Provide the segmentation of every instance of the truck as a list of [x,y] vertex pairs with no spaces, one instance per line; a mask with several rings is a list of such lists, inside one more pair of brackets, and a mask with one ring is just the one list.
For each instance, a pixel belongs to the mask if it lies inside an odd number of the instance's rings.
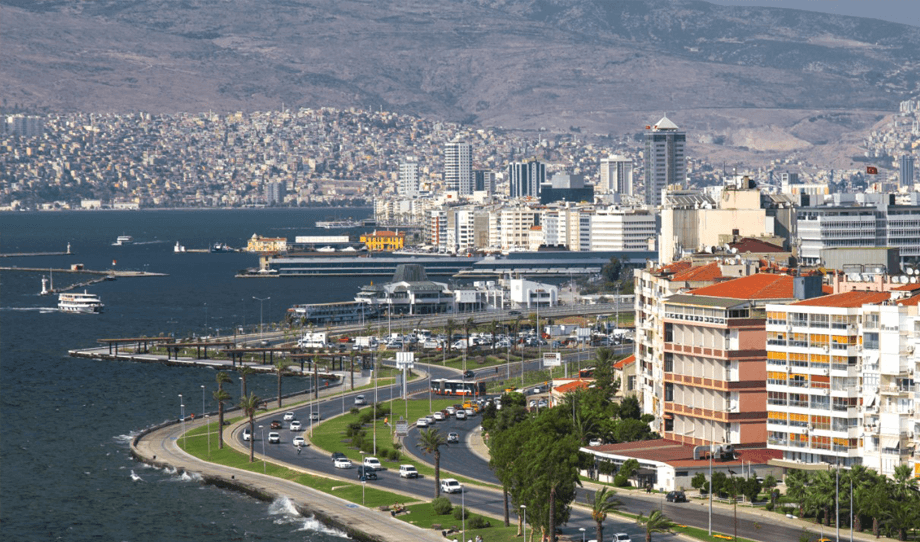
[[356,347],[369,349],[376,348],[378,343],[376,336],[359,336],[355,338],[355,345]]
[[311,332],[307,331],[298,342],[298,346],[301,348],[324,348],[327,344],[327,334],[324,332]]

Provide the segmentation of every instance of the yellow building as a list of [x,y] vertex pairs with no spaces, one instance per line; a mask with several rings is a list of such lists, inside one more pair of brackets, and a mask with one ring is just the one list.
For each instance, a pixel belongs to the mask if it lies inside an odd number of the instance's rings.
[[360,242],[364,243],[369,251],[393,251],[402,249],[404,247],[405,237],[405,232],[379,231],[375,231],[371,234],[365,234],[360,237]]
[[255,252],[259,253],[268,252],[287,252],[287,242],[286,238],[270,238],[258,236],[257,234],[253,234],[253,236],[249,239],[246,250],[249,252]]

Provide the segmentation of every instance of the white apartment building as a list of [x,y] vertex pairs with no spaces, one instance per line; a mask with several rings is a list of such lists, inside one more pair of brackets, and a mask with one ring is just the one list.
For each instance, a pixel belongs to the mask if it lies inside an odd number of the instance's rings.
[[649,250],[650,239],[652,246],[657,235],[656,215],[648,210],[598,209],[590,217],[590,251],[628,251]]
[[515,249],[528,251],[530,238],[530,228],[535,225],[538,211],[529,207],[502,207],[491,212],[489,216],[489,246],[493,248],[499,248],[503,250]]
[[407,157],[404,161],[399,164],[398,185],[398,193],[400,196],[413,197],[417,196],[419,191],[419,165],[416,158],[412,157]]
[[600,181],[597,187],[598,193],[605,194],[610,194],[633,195],[633,164],[632,159],[619,155],[611,155],[606,158],[602,158],[600,162]]
[[452,191],[456,192],[461,196],[472,195],[474,186],[474,180],[472,166],[472,149],[470,144],[455,140],[445,144],[445,169],[444,178],[447,191]]
[[449,240],[448,231],[447,210],[432,210],[428,212],[428,219],[425,224],[427,244],[437,248],[442,252],[446,252],[449,246],[448,244]]
[[768,447],[783,451],[782,467],[795,467],[816,463],[848,465],[861,464],[890,476],[898,465],[911,464],[915,474],[920,474],[920,454],[918,436],[920,420],[916,410],[920,402],[917,385],[920,339],[920,319],[917,312],[918,297],[897,299],[908,292],[851,291],[789,304],[767,305],[767,339]]
[[449,252],[464,253],[477,249],[474,235],[475,223],[475,209],[471,207],[467,208],[454,208],[447,211],[447,246]]

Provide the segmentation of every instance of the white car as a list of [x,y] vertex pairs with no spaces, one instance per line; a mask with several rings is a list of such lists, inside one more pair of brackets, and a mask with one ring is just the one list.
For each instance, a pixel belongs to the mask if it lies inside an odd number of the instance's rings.
[[460,438],[458,433],[456,432],[450,432],[447,437],[447,441],[449,444],[452,443],[458,443],[460,442]]
[[458,420],[466,420],[467,418],[467,414],[465,410],[459,409],[461,410],[456,410],[455,417]]
[[459,493],[463,491],[462,486],[456,479],[449,478],[441,481],[440,487],[442,492],[450,494],[451,493]]
[[244,441],[250,441],[251,439],[251,433],[249,429],[250,428],[245,428],[242,436]]
[[334,461],[334,468],[347,469],[352,468],[353,464],[349,459],[345,458],[336,458]]
[[444,415],[441,411],[437,411],[432,414],[434,420],[438,421],[442,421],[445,419]]
[[306,446],[306,442],[303,436],[298,436],[293,439],[292,443],[294,447],[302,447]]
[[283,420],[285,421],[289,421],[294,420],[295,416],[296,415],[292,412],[286,412],[283,416]]
[[302,427],[300,422],[296,420],[290,422],[289,429],[291,431],[299,431],[303,428]]
[[366,400],[364,395],[357,395],[354,400],[354,404],[357,406],[362,406],[367,404]]
[[612,537],[612,542],[631,542],[631,539],[629,535],[625,533],[617,533]]
[[435,423],[436,419],[433,415],[428,415],[424,417],[428,422],[429,425],[433,425]]
[[465,411],[466,416],[468,417],[472,417],[475,415],[476,411],[472,408],[466,408]]
[[275,444],[280,443],[280,434],[276,432],[270,432],[268,438],[268,442],[271,443]]
[[400,465],[400,469],[399,473],[400,477],[407,478],[418,478],[418,473],[416,469],[413,465]]
[[427,418],[421,418],[417,420],[416,425],[419,428],[427,428],[429,425]]
[[449,406],[444,409],[447,411],[449,415],[454,415],[456,412],[456,408],[453,406]]
[[377,470],[382,470],[383,467],[377,458],[372,456],[366,456],[363,461],[363,466],[370,469]]
[[311,420],[314,421],[319,421],[320,419],[320,413],[317,411],[315,411],[311,413]]

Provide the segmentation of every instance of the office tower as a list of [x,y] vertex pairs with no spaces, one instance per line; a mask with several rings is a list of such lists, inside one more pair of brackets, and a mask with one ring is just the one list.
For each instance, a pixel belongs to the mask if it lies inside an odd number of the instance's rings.
[[474,170],[474,191],[482,191],[493,195],[495,191],[495,172],[484,170]]
[[419,175],[418,177],[419,166],[415,157],[407,157],[404,161],[399,164],[398,194],[402,196],[413,197],[417,195],[419,190]]
[[600,172],[600,183],[598,187],[599,193],[608,194],[613,194],[632,195],[633,189],[633,167],[632,160],[626,157],[619,155],[610,155],[609,157],[601,159]]
[[445,175],[444,177],[447,191],[456,191],[461,195],[470,195],[473,191],[472,160],[472,152],[470,144],[455,140],[446,144],[445,149]]
[[914,158],[910,155],[904,155],[900,157],[900,185],[910,187],[914,184]]
[[520,162],[515,162],[509,165],[508,171],[509,187],[510,189],[509,194],[511,198],[529,196],[534,197],[538,197],[540,193],[540,185],[545,182],[545,164],[535,160]]
[[645,141],[645,203],[652,206],[661,206],[662,189],[670,185],[678,185],[682,188],[686,180],[686,158],[685,154],[686,134],[679,130],[678,126],[671,121],[666,116],[653,126],[646,126]]
[[273,204],[282,204],[286,195],[286,183],[279,181],[266,183],[265,192],[266,203],[270,205]]

